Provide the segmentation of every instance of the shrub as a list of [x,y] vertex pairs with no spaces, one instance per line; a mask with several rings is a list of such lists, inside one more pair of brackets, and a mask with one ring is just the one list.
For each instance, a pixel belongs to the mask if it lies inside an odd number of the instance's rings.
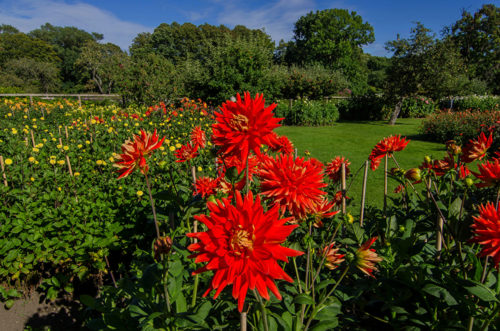
[[384,98],[375,94],[376,93],[371,92],[364,95],[355,96],[347,100],[340,102],[338,106],[339,108],[340,118],[344,120],[380,120],[386,118],[386,115],[384,109]]
[[487,133],[491,129],[494,134],[494,145],[491,150],[494,150],[499,147],[500,135],[500,111],[496,110],[482,111],[473,111],[453,112],[447,110],[427,117],[422,123],[421,131],[428,139],[439,142],[445,142],[449,140],[454,140],[462,144],[466,143],[471,139],[476,138],[481,131]]
[[277,117],[284,117],[284,125],[297,125],[314,126],[329,125],[338,120],[339,118],[339,112],[335,101],[331,100],[308,100],[300,99],[298,100],[292,101],[292,108],[290,109],[289,100],[282,100],[278,102],[275,112]]
[[452,104],[450,99],[443,100],[439,103],[441,108],[450,108],[455,111],[463,111],[469,109],[484,111],[487,110],[500,110],[500,96],[468,96],[454,99]]
[[429,98],[422,96],[417,96],[413,97],[405,98],[402,104],[401,110],[400,117],[405,118],[420,118],[433,113],[437,107],[433,100]]

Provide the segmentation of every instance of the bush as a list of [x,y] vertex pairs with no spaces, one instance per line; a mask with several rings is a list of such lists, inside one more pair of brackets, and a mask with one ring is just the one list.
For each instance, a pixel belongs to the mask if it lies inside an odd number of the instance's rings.
[[448,110],[430,116],[423,121],[421,131],[429,140],[440,142],[445,142],[449,140],[454,140],[461,144],[465,144],[471,139],[475,139],[481,131],[487,134],[490,129],[494,132],[494,145],[490,150],[494,150],[499,147],[500,135],[500,111],[496,110],[482,111],[474,111],[452,112]]
[[405,98],[402,104],[401,110],[400,117],[405,118],[421,118],[433,113],[437,108],[436,104],[429,98],[422,96],[417,96],[413,97]]
[[275,111],[276,116],[285,118],[282,124],[289,125],[295,125],[314,126],[329,125],[338,120],[339,118],[339,112],[335,101],[331,100],[306,100],[300,99],[298,100],[292,101],[292,108],[290,109],[289,100],[282,100],[278,102]]
[[380,120],[385,118],[388,116],[384,110],[384,105],[385,101],[383,97],[379,96],[372,92],[364,95],[355,96],[347,100],[340,102],[338,106],[339,108],[340,118],[343,120]]
[[468,96],[454,99],[452,104],[451,100],[442,100],[440,103],[440,108],[446,109],[449,108],[455,111],[462,111],[470,109],[483,111],[488,110],[500,110],[500,96]]

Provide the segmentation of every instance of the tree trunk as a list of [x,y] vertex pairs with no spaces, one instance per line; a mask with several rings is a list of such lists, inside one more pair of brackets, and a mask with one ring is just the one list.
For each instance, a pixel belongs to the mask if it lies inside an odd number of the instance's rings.
[[402,104],[404,99],[405,98],[401,98],[397,103],[395,106],[394,110],[389,121],[389,125],[393,125],[395,124],[398,117],[400,113]]

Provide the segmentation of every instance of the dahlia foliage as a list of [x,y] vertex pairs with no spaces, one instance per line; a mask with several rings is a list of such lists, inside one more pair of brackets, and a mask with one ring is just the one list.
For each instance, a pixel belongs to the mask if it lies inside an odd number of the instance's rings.
[[279,210],[277,204],[265,213],[259,197],[254,198],[251,192],[242,197],[239,191],[235,194],[236,201],[234,207],[228,199],[219,200],[215,203],[208,202],[209,215],[199,215],[194,217],[207,227],[207,232],[189,233],[187,237],[196,238],[200,241],[190,245],[188,249],[195,252],[191,257],[195,258],[196,263],[208,263],[192,273],[197,274],[207,271],[214,270],[214,276],[209,287],[204,296],[208,295],[209,291],[216,290],[214,298],[218,297],[222,290],[229,285],[233,285],[232,296],[238,300],[238,310],[242,312],[247,291],[256,289],[263,298],[270,299],[268,289],[279,299],[282,298],[274,282],[275,278],[293,282],[292,278],[283,271],[278,261],[288,262],[288,257],[301,256],[303,252],[280,246],[298,225],[285,225],[289,218],[279,219]]

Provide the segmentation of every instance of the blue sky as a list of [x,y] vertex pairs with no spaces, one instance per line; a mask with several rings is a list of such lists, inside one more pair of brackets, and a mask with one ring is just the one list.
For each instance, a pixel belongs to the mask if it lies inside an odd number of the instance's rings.
[[313,11],[331,8],[342,8],[357,12],[362,18],[373,26],[376,39],[374,43],[364,47],[365,51],[374,55],[391,56],[384,49],[385,42],[395,39],[398,32],[402,38],[408,37],[414,22],[419,21],[439,35],[443,27],[451,24],[460,18],[462,9],[473,12],[480,8],[483,3],[492,3],[499,6],[500,0],[481,1],[465,0],[414,0],[410,1],[366,0],[341,0],[337,1],[317,0],[269,0],[265,1],[239,0],[183,0],[179,1],[165,0],[145,0],[141,1],[123,0],[0,0],[0,24],[11,24],[25,33],[47,22],[60,26],[74,26],[88,31],[103,33],[106,41],[115,43],[127,50],[134,37],[141,32],[152,32],[161,22],[170,23],[174,21],[179,23],[190,22],[198,25],[205,23],[216,25],[223,24],[230,27],[241,24],[251,28],[263,28],[276,42],[281,39],[290,40],[293,35],[293,24],[301,16]]

